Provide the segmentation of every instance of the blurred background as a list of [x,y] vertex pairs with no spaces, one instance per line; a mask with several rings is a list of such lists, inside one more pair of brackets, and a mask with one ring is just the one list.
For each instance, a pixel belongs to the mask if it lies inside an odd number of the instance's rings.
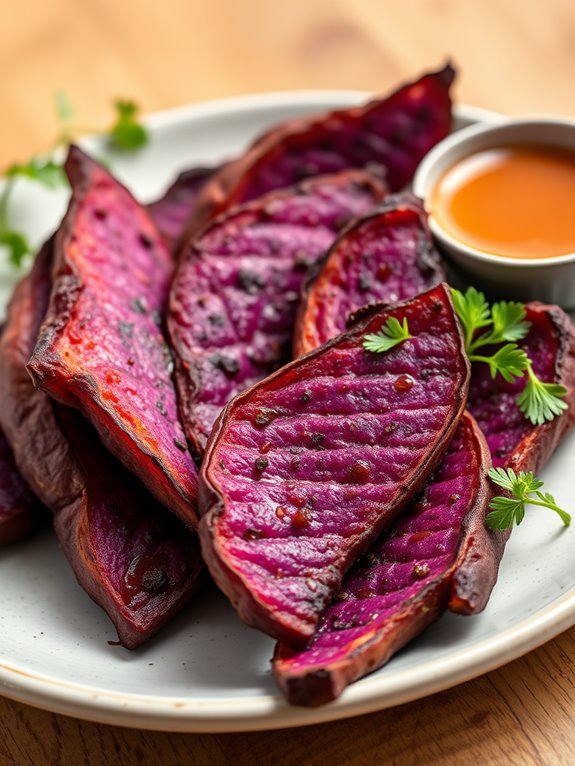
[[521,0],[292,0],[288,2],[266,0],[30,0],[9,3],[3,0],[0,18],[0,99],[3,115],[0,148],[0,167],[47,147],[57,131],[53,97],[62,90],[76,109],[76,121],[90,128],[105,128],[111,123],[113,97],[134,98],[146,113],[192,102],[252,92],[293,89],[352,88],[383,92],[451,57],[460,71],[455,94],[459,101],[512,114],[530,111],[549,111],[575,115],[575,4],[573,0],[549,0],[539,3]]

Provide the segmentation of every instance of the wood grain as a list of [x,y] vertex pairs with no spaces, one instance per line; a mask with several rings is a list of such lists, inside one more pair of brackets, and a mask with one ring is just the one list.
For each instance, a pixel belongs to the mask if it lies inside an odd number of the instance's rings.
[[[49,145],[57,131],[53,94],[62,89],[76,106],[79,123],[103,129],[112,119],[111,100],[118,95],[134,98],[148,112],[200,100],[257,91],[309,88],[356,88],[384,91],[451,56],[461,70],[455,93],[460,101],[510,113],[549,111],[575,115],[575,7],[572,0],[549,0],[539,4],[516,0],[484,0],[480,3],[449,0],[298,0],[282,3],[265,0],[162,0],[89,0],[32,0],[4,5],[0,28],[0,99],[3,109],[0,167]],[[324,764],[417,766],[443,764],[447,766],[572,764],[575,750],[575,628],[527,656],[481,678],[419,702],[347,721],[291,730],[237,735],[178,735],[144,732],[87,723],[0,699],[0,766],[155,764],[318,766]]]

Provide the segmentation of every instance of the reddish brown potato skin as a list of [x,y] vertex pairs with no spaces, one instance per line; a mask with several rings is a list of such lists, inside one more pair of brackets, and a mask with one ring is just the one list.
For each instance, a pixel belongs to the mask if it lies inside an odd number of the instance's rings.
[[[376,164],[384,170],[391,191],[398,191],[409,183],[418,164],[429,149],[448,134],[451,126],[451,104],[449,89],[456,71],[448,65],[441,70],[424,75],[417,80],[401,87],[388,96],[359,107],[337,110],[330,113],[287,121],[262,134],[244,155],[228,163],[207,182],[199,196],[185,228],[181,243],[182,247],[201,230],[206,222],[223,210],[277,188],[291,185],[305,177]],[[378,119],[385,125],[384,135],[375,131],[375,138],[365,141],[366,129]],[[338,144],[342,135],[347,137],[334,150],[325,151],[326,143],[332,141]],[[310,162],[309,151],[315,153]]]

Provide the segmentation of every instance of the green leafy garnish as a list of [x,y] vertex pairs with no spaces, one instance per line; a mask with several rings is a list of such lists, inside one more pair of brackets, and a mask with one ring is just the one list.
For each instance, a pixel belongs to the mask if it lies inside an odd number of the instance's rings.
[[[0,193],[0,246],[7,250],[10,263],[19,268],[31,251],[31,246],[24,234],[14,229],[9,220],[9,203],[13,189],[17,179],[24,178],[52,189],[66,185],[67,180],[61,164],[48,155],[35,155],[27,162],[13,164],[4,171],[5,178],[3,187]],[[147,132],[138,120],[138,107],[133,101],[119,100],[115,103],[117,119],[107,134],[115,147],[124,150],[132,150],[144,146],[149,140]],[[66,95],[60,92],[56,96],[56,109],[60,124],[60,131],[56,141],[52,144],[53,149],[67,146],[80,131],[73,128],[71,124],[75,111]]]
[[451,294],[456,312],[463,326],[465,333],[466,349],[469,354],[472,349],[473,339],[477,330],[492,323],[491,315],[488,303],[486,302],[484,294],[478,291],[473,287],[469,287],[465,294],[454,288],[451,289]]
[[567,395],[567,390],[563,385],[552,383],[541,382],[529,365],[527,369],[528,380],[527,384],[517,399],[517,403],[522,413],[535,425],[540,425],[555,418],[569,407],[563,398]]
[[383,353],[398,345],[404,341],[412,337],[409,330],[406,317],[401,324],[396,317],[390,317],[378,333],[370,333],[363,337],[363,346],[365,350],[376,353]]
[[571,515],[559,507],[551,494],[538,491],[544,484],[536,478],[532,472],[522,472],[516,473],[512,468],[492,468],[487,472],[491,481],[508,492],[510,496],[497,496],[490,501],[489,506],[492,510],[486,517],[486,525],[492,529],[507,529],[515,523],[519,525],[524,517],[526,504],[548,508],[556,512],[560,517],[565,526],[569,526],[571,522]]
[[30,251],[30,246],[26,237],[22,234],[16,231],[5,229],[0,232],[0,245],[4,246],[8,251],[8,257],[10,262],[14,267],[19,268],[22,264],[23,260]]
[[139,107],[132,101],[126,100],[117,100],[114,105],[117,112],[117,119],[110,131],[110,138],[115,146],[124,150],[133,150],[138,149],[146,145],[149,140],[148,134],[145,128],[138,120]]
[[470,361],[484,362],[488,364],[490,369],[491,377],[495,378],[498,373],[508,382],[512,382],[516,377],[520,377],[528,367],[530,363],[526,353],[515,344],[509,342],[490,356],[486,356],[475,354],[469,354]]
[[[488,364],[492,378],[501,375],[506,382],[510,383],[526,374],[528,378],[526,386],[516,400],[520,410],[531,423],[538,425],[553,419],[567,409],[567,405],[563,399],[567,392],[563,386],[553,383],[545,383],[539,380],[532,368],[532,363],[526,352],[518,346],[517,341],[525,337],[529,332],[530,324],[526,319],[526,312],[524,304],[517,302],[499,301],[490,307],[485,298],[484,294],[471,287],[464,293],[455,289],[451,290],[455,309],[464,329],[466,351],[470,361]],[[491,353],[478,353],[483,347],[490,347]],[[492,348],[503,343],[506,344],[495,349]]]
[[7,169],[5,174],[7,178],[24,177],[37,182],[49,188],[58,188],[66,183],[66,178],[63,170],[61,164],[55,162],[53,159],[36,156],[31,158],[27,164],[14,164]]

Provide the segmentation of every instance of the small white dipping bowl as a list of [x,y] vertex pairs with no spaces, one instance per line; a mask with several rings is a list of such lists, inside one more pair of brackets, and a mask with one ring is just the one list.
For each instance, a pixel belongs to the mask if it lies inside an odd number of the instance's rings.
[[[435,146],[426,156],[419,166],[413,182],[414,193],[423,199],[430,214],[430,227],[439,245],[458,268],[463,278],[471,284],[503,298],[540,301],[559,304],[565,308],[575,308],[575,252],[543,259],[515,258],[488,253],[467,245],[450,235],[433,217],[430,205],[432,191],[445,172],[463,158],[480,151],[505,146],[532,144],[575,150],[575,120],[559,117],[534,117],[514,120],[507,120],[494,124],[477,124],[455,132]],[[572,203],[575,227],[575,198]]]

